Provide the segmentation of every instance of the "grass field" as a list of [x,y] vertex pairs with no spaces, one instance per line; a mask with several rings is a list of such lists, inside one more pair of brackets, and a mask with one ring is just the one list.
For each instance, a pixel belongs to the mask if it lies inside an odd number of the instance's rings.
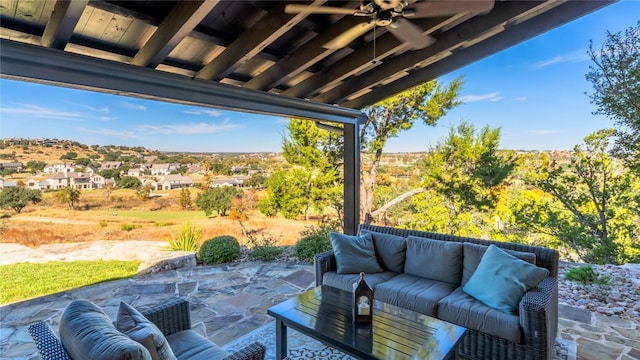
[[203,211],[112,211],[110,212],[104,212],[104,215],[112,216],[115,214],[120,217],[126,217],[147,220],[152,220],[158,222],[171,222],[203,219],[207,219]]
[[136,273],[140,263],[136,261],[77,261],[73,262],[24,263],[0,266],[0,304],[4,304],[60,292],[106,281],[133,277]]

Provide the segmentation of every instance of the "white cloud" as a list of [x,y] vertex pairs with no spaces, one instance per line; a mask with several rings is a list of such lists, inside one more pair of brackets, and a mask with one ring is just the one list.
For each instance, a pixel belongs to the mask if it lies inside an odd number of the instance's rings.
[[560,130],[554,129],[532,129],[534,130],[529,130],[528,132],[534,135],[547,135],[560,133]]
[[181,111],[186,114],[199,115],[206,115],[214,117],[218,117],[222,115],[222,112],[216,110],[206,109],[200,109],[196,110],[189,110]]
[[539,61],[533,64],[534,69],[539,69],[547,66],[564,63],[573,63],[586,61],[590,60],[586,50],[582,49],[571,52],[559,55],[555,56],[555,57]]
[[516,97],[511,100],[515,101],[527,101],[528,99],[528,98],[524,96],[519,96],[521,97]]
[[136,136],[133,132],[103,128],[96,129],[78,128],[77,130],[82,132],[99,134],[99,135],[112,137],[129,139],[132,138],[136,138]]
[[127,102],[122,102],[122,106],[126,108],[131,110],[135,110],[146,111],[146,106],[140,104],[136,104]]
[[490,93],[484,94],[475,95],[477,94],[472,94],[461,96],[459,100],[465,103],[481,101],[498,101],[503,99],[499,92],[494,92]]
[[141,125],[136,127],[136,130],[142,132],[150,134],[179,134],[183,135],[213,133],[221,132],[233,129],[239,127],[239,125],[226,121],[222,125],[211,123],[206,123],[202,122],[198,123],[176,124],[154,125]]
[[42,107],[34,105],[26,104],[19,104],[15,107],[0,107],[0,113],[14,114],[32,117],[41,118],[61,119],[68,120],[79,120],[82,118],[82,114],[74,112],[63,111],[59,110]]
[[107,121],[112,121],[117,119],[116,117],[102,116],[97,118],[101,121],[102,121],[109,122]]
[[289,119],[288,118],[278,117],[277,117],[275,121],[275,124],[287,124],[289,123]]
[[101,107],[99,108],[84,104],[74,104],[76,105],[94,112],[103,113],[109,113],[110,111],[109,107],[107,106]]

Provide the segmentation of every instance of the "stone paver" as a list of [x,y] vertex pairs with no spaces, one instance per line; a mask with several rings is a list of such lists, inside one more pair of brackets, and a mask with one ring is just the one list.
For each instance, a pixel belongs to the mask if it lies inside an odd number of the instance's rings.
[[[61,312],[72,300],[82,298],[92,301],[103,308],[110,318],[114,318],[121,300],[140,308],[150,307],[177,296],[190,300],[193,328],[219,345],[223,345],[273,320],[265,314],[268,308],[306,290],[314,285],[313,266],[304,264],[241,262],[214,266],[195,266],[152,273],[129,279],[113,281],[7,305],[0,307],[0,359],[25,360],[37,360],[36,348],[27,332],[28,325],[39,320],[48,321],[56,332]],[[558,336],[574,344],[568,351],[571,359],[574,353],[577,360],[598,360],[607,359],[640,360],[640,327],[634,320],[613,316],[608,316],[560,303]]]

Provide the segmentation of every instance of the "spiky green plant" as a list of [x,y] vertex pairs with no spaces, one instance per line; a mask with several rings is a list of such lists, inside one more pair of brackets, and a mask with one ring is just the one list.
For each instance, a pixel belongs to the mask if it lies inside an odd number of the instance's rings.
[[196,226],[188,220],[187,222],[182,225],[179,233],[177,234],[171,232],[171,238],[167,240],[168,244],[168,250],[177,251],[197,251],[204,232],[204,228]]

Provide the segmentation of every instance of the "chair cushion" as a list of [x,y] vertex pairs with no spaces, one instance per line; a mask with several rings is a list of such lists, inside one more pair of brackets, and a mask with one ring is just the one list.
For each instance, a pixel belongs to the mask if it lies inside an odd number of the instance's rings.
[[145,347],[120,332],[115,328],[107,315],[97,305],[85,300],[73,300],[65,309],[60,320],[59,331],[62,344],[72,359],[77,360],[151,360],[151,355]]
[[[488,247],[483,245],[466,242],[463,245],[463,269],[461,285],[465,285],[477,268],[481,260],[481,259]],[[536,261],[536,257],[535,253],[515,251],[511,250],[503,249],[502,250],[518,258],[535,265]]]
[[[359,280],[359,274],[339,274],[333,271],[331,272],[326,272],[323,276],[323,285],[326,285],[341,289],[349,292],[353,292],[353,284]],[[390,279],[397,275],[397,273],[389,271],[385,271],[385,272],[369,274],[365,275],[365,280],[371,289],[375,289],[377,285]]]
[[437,312],[437,307],[438,301],[451,293],[456,287],[456,285],[435,280],[427,279],[417,276],[406,274],[399,274],[388,281],[378,284],[374,290],[374,298],[378,300],[412,310],[430,316],[435,317]]
[[550,274],[548,270],[528,263],[509,254],[494,245],[490,245],[483,256],[476,270],[463,288],[465,292],[489,306],[509,314],[517,314],[519,303],[526,291],[535,286]]
[[227,352],[193,330],[185,330],[167,336],[167,340],[178,360],[219,360],[224,358],[229,355]]
[[361,235],[369,232],[372,236],[374,245],[375,253],[379,263],[384,270],[388,270],[393,272],[400,273],[404,271],[404,267],[407,247],[406,238],[390,234],[374,232],[367,230],[361,230]]
[[505,313],[492,308],[477,300],[463,291],[462,288],[457,288],[454,292],[440,300],[438,304],[437,317],[442,320],[456,324],[467,328],[485,333],[518,343],[521,341],[521,330],[518,316]]
[[116,321],[116,328],[120,331],[141,344],[149,351],[153,360],[175,360],[176,358],[165,337],[158,327],[139,312],[128,304],[121,302],[118,311]]
[[333,249],[337,266],[337,272],[340,274],[358,273],[363,272],[368,274],[373,273],[384,272],[378,263],[371,234],[365,234],[361,236],[354,236],[331,232],[330,239]]
[[407,255],[404,269],[404,273],[434,280],[445,282],[456,285],[454,288],[460,285],[462,273],[462,243],[447,241],[443,241],[413,236],[407,237]]

